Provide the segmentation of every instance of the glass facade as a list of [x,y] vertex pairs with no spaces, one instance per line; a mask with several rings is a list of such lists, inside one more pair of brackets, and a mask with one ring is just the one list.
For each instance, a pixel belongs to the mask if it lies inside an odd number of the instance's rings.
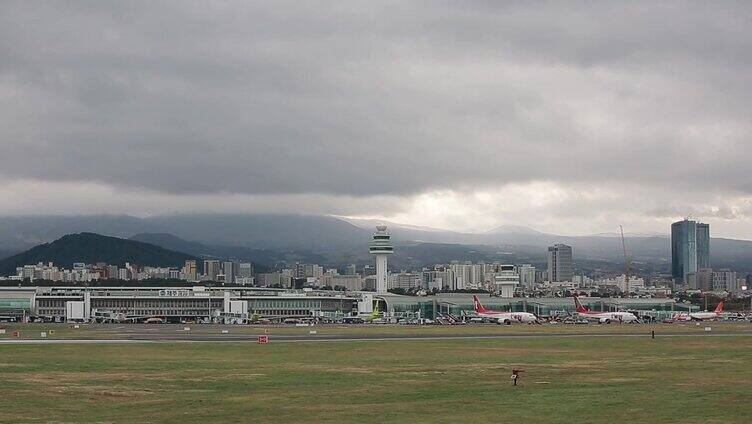
[[709,225],[688,220],[684,220],[672,224],[671,233],[672,276],[676,282],[683,283],[687,283],[687,274],[696,274],[699,268],[710,268],[710,240]]
[[[464,298],[442,299],[393,297],[384,299],[386,303],[382,309],[396,316],[402,316],[419,313],[422,318],[436,318],[437,314],[449,314],[459,317],[466,313],[470,316],[474,316],[474,307],[469,294]],[[517,298],[506,300],[495,298],[483,298],[483,305],[490,310],[514,312],[529,312],[541,316],[548,316],[555,311],[568,311],[573,312],[575,308],[571,298]],[[629,309],[647,311],[657,313],[666,312],[662,317],[668,317],[672,311],[688,309],[686,305],[677,303],[672,299],[638,299],[580,298],[581,303],[590,310],[599,312],[623,310]]]
[[14,313],[24,311],[30,311],[32,306],[30,300],[26,299],[19,299],[14,298],[10,299],[0,299],[0,313]]
[[709,224],[698,223],[696,231],[697,249],[697,265],[698,269],[706,268],[710,268],[710,239]]
[[573,280],[573,258],[572,247],[564,244],[556,244],[556,245],[548,247],[548,281],[553,282],[568,282]]

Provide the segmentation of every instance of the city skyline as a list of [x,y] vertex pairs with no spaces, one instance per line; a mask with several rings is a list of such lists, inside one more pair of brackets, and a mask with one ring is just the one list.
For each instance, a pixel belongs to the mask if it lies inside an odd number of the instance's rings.
[[0,329],[2,422],[502,422],[677,422],[747,423],[752,322],[752,179],[747,159],[752,153],[752,60],[752,2],[561,1],[557,2],[398,0],[46,1],[0,0]]
[[[630,272],[628,251],[624,244],[625,273],[606,271],[602,263],[589,275],[576,267],[572,247],[561,243],[548,246],[545,270],[538,271],[532,264],[496,261],[480,262],[453,260],[409,270],[390,271],[386,258],[395,252],[387,225],[379,224],[372,235],[369,250],[375,261],[375,267],[371,264],[364,265],[360,274],[355,264],[331,267],[297,261],[292,265],[255,274],[253,262],[234,259],[204,259],[201,275],[197,273],[198,259],[188,257],[181,268],[174,266],[140,266],[124,259],[124,268],[101,260],[96,263],[73,262],[70,269],[57,266],[52,259],[35,263],[19,263],[13,275],[0,276],[0,284],[36,284],[37,279],[45,282],[86,285],[103,281],[127,281],[131,284],[143,281],[168,280],[168,287],[179,281],[180,286],[194,285],[204,291],[204,285],[219,284],[224,287],[263,288],[373,293],[376,297],[391,294],[420,296],[441,293],[483,292],[509,299],[517,297],[538,298],[545,294],[553,297],[586,296],[625,296],[666,298],[672,294],[709,293],[726,296],[740,296],[748,294],[748,284],[752,273],[740,278],[736,271],[728,268],[710,269],[710,225],[685,219],[671,224],[671,274],[655,273],[655,268],[638,273]],[[121,243],[118,238],[105,237],[89,233],[66,237],[85,237],[111,243]],[[231,294],[225,294],[225,307],[242,315],[248,308],[247,304],[231,307]],[[167,251],[170,262],[178,260]]]
[[126,4],[5,2],[0,20],[0,140],[0,198],[0,216],[37,214],[51,210],[66,215],[109,213],[148,216],[187,212],[288,212],[377,218],[399,223],[476,232],[502,225],[520,225],[555,234],[613,233],[621,223],[628,232],[658,232],[688,214],[712,225],[716,236],[752,239],[752,186],[744,159],[750,154],[749,93],[750,5],[736,2],[725,6],[605,2],[581,4],[576,15],[565,4],[435,4],[416,2],[385,4],[356,1],[323,5],[302,3],[293,8],[245,1],[212,7],[202,4]]

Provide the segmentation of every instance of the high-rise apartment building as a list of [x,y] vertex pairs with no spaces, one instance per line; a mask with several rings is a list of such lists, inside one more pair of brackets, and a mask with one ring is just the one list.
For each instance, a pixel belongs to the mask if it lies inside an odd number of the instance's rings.
[[460,290],[468,288],[468,284],[470,279],[471,269],[467,263],[463,264],[456,260],[451,262],[450,267],[452,271],[454,278],[454,282],[452,285],[452,290]]
[[454,273],[450,267],[446,266],[437,266],[431,273],[429,283],[435,283],[428,285],[439,289],[456,290],[456,281],[454,275]]
[[548,280],[550,283],[559,282],[571,282],[573,278],[573,260],[572,247],[564,244],[556,244],[556,245],[548,247]]
[[248,262],[242,262],[238,264],[238,269],[237,276],[243,278],[249,278],[253,276],[253,267],[252,263]]
[[740,291],[740,287],[738,283],[736,272],[726,269],[722,269],[712,272],[712,291],[719,292],[725,291],[727,292],[736,293]]
[[687,276],[690,274],[696,274],[698,269],[706,268],[710,268],[710,238],[709,225],[685,219],[672,224],[671,229],[671,245],[672,267],[672,275],[675,282],[683,284],[687,283]]
[[295,278],[299,279],[301,278],[305,278],[305,264],[298,262],[296,262],[292,270],[292,277]]
[[534,266],[527,264],[518,267],[518,271],[520,278],[520,285],[525,288],[531,288],[535,285],[536,281],[536,269]]
[[699,268],[696,273],[694,279],[695,285],[690,284],[689,288],[694,290],[709,291],[712,289],[712,278],[713,270],[709,268]]
[[238,263],[231,261],[225,261],[223,265],[223,270],[225,277],[225,283],[232,284],[234,283],[238,272]]
[[470,279],[468,283],[467,288],[475,289],[479,289],[483,288],[484,278],[483,268],[483,264],[473,264],[470,266],[471,270],[470,275]]
[[114,265],[111,265],[107,267],[107,278],[113,280],[114,280],[118,279],[118,267]]
[[197,278],[197,264],[195,260],[186,260],[182,271],[187,281],[195,281]]
[[324,273],[324,269],[320,265],[314,264],[304,264],[304,273],[303,278],[320,278]]
[[206,280],[211,281],[217,281],[217,277],[219,273],[220,269],[220,262],[217,260],[204,260],[204,268],[203,272]]
[[414,289],[420,287],[422,278],[422,275],[418,273],[408,273],[403,271],[398,274],[392,274],[388,276],[388,288],[391,289],[398,288],[406,290]]

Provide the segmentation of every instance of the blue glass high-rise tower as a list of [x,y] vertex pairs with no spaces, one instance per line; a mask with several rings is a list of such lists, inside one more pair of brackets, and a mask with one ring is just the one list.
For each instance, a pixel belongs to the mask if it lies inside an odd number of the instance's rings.
[[672,276],[675,282],[684,284],[687,283],[687,275],[694,273],[699,269],[710,267],[710,240],[709,225],[684,219],[686,220],[673,223],[671,229]]

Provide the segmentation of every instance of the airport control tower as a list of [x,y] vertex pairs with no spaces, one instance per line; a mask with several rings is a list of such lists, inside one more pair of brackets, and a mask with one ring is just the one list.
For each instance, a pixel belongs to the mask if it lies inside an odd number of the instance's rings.
[[387,293],[387,259],[388,255],[393,254],[394,248],[390,240],[390,236],[387,230],[387,226],[382,224],[377,226],[376,231],[373,235],[372,242],[370,246],[370,253],[376,256],[376,293]]

